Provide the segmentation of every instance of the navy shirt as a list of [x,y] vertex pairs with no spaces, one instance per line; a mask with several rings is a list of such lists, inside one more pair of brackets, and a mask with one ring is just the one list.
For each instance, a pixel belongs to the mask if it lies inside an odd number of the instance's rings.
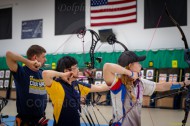
[[71,85],[65,82],[60,79],[57,80],[52,82],[52,83],[51,87],[46,87],[46,88],[51,99],[53,104],[54,110],[54,125],[57,126],[80,126],[80,118],[79,114],[80,110],[80,99],[81,95],[86,95],[89,93],[91,86],[90,84],[82,83],[84,82],[74,81]]
[[13,72],[14,80],[16,87],[16,100],[17,110],[18,114],[23,115],[37,117],[39,117],[43,115],[45,111],[47,104],[47,94],[45,89],[44,82],[42,78],[42,71],[41,69],[37,71],[36,72],[31,70],[27,67],[26,66],[22,67],[23,66],[18,65],[18,69],[17,72]]

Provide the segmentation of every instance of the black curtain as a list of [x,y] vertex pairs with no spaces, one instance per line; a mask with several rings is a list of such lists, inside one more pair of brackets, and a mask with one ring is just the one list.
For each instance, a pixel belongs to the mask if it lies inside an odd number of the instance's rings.
[[186,26],[187,24],[187,0],[145,0],[144,7],[144,28],[154,28],[156,27],[160,16],[162,15],[162,17],[160,23],[158,27],[167,27],[174,26],[174,25],[170,20],[166,13],[165,8],[165,3],[170,13],[174,19],[178,22],[180,26]]
[[55,35],[73,34],[78,33],[80,29],[84,28],[85,26],[85,0],[55,0]]
[[0,39],[11,39],[12,37],[12,8],[3,8],[5,9],[0,9]]

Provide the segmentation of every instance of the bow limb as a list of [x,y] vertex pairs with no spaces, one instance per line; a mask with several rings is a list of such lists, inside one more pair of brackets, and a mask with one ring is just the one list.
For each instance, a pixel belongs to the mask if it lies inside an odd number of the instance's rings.
[[[94,63],[94,50],[95,50],[96,45],[100,39],[99,35],[94,31],[89,29],[90,32],[92,37],[92,43],[90,49],[91,68],[94,69],[94,65],[95,63]],[[96,37],[94,38],[94,37]],[[95,39],[96,38],[96,39]]]
[[168,10],[166,3],[165,6],[165,10],[167,15],[175,26],[177,27],[180,32],[182,36],[182,40],[184,41],[185,50],[184,51],[184,59],[187,63],[189,66],[190,68],[190,51],[187,41],[186,37],[182,29],[178,23],[171,15]]
[[128,48],[122,43],[118,41],[117,40],[115,36],[116,35],[110,35],[107,39],[108,43],[111,45],[115,44],[116,43],[120,44],[124,49],[126,51],[128,51]]
[[173,18],[169,12],[166,4],[165,5],[165,10],[167,15],[173,23],[175,25],[176,25],[182,36],[182,40],[184,41],[185,49],[189,49],[189,48],[186,37],[182,29],[175,19]]

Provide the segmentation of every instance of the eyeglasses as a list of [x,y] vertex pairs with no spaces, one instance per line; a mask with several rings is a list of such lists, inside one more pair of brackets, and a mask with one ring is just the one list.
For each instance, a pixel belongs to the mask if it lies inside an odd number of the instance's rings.
[[77,67],[69,68],[70,71],[75,71],[73,70],[79,69],[78,65]]

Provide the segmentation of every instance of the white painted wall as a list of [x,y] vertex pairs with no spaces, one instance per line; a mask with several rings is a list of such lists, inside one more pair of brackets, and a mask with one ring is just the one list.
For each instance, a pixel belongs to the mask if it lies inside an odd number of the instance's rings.
[[[11,50],[20,54],[24,55],[28,47],[33,44],[37,44],[41,45],[47,49],[47,53],[68,53],[75,52],[80,53],[83,51],[82,47],[82,43],[80,39],[78,39],[76,35],[65,35],[55,36],[54,33],[54,0],[0,0],[0,8],[8,6],[12,6],[13,10],[13,30],[12,39],[4,40],[0,40],[0,56],[4,56],[7,50]],[[98,30],[103,29],[112,28],[113,32],[116,34],[117,40],[123,43],[131,50],[146,50],[150,48],[149,47],[155,29],[144,29],[144,0],[137,0],[137,7],[138,5],[137,13],[138,13],[137,17],[137,21],[138,22],[124,25],[113,26],[99,27],[90,27],[90,0],[86,0],[86,27],[95,31],[98,32]],[[171,48],[184,48],[184,45],[181,39],[181,35],[176,27],[170,27],[168,28],[161,28],[157,29],[152,43],[150,49]],[[27,39],[21,40],[21,22],[25,20],[32,20],[34,19],[43,19],[43,38],[33,39]],[[190,45],[190,12],[187,16],[188,18],[188,26],[183,26],[182,28],[186,35],[187,39]],[[85,52],[89,51],[91,43],[91,37],[90,33],[87,33],[84,39],[85,40],[84,44]],[[113,51],[113,47],[107,44],[103,44],[98,50],[99,51],[108,52]],[[116,45],[115,48],[116,51],[120,51],[124,49],[120,45]],[[189,0],[188,1],[188,11],[189,13],[190,4]],[[101,44],[102,43],[97,43],[97,49]]]

